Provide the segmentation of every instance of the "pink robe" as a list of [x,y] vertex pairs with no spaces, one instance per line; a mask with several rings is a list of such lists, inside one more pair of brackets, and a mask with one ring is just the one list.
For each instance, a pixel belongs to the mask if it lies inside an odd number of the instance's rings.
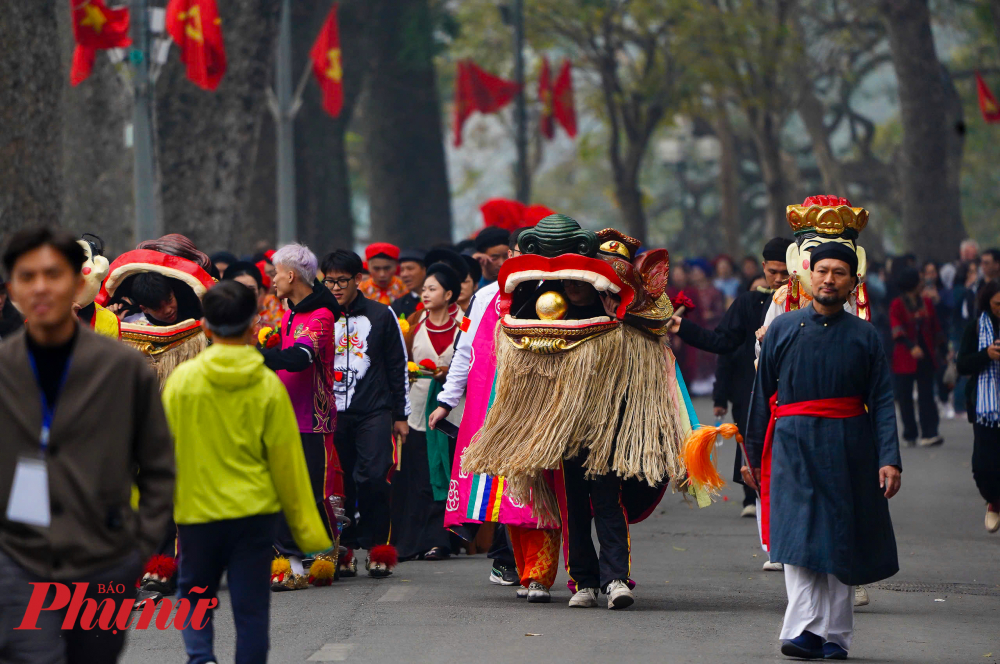
[[[467,514],[475,475],[464,475],[461,470],[461,457],[475,435],[482,428],[487,412],[496,370],[496,359],[494,343],[495,330],[499,320],[498,293],[486,308],[473,340],[466,394],[465,408],[459,431],[446,504],[444,527],[449,528],[468,523],[482,523],[482,520],[470,518]],[[531,505],[514,504],[507,495],[502,495],[497,518],[484,520],[533,529],[538,528],[537,521],[532,515]]]

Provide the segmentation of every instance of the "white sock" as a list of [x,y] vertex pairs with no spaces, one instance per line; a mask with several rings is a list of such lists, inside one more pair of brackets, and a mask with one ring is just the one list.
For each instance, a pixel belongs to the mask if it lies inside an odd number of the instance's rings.
[[292,573],[296,575],[304,575],[304,570],[303,565],[301,559],[295,556],[288,556],[289,561]]

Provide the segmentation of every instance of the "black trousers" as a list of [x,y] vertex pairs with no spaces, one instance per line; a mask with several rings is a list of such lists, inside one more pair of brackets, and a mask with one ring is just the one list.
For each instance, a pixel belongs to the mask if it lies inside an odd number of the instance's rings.
[[444,527],[445,501],[435,501],[430,478],[426,432],[411,430],[401,451],[402,456],[401,469],[394,474],[391,487],[392,499],[392,543],[396,547],[400,559],[409,559],[425,553],[436,546],[450,551],[449,533]]
[[349,548],[362,548],[368,550],[375,546],[387,544],[390,538],[391,522],[391,473],[393,469],[392,417],[389,410],[381,410],[370,413],[339,413],[334,441],[344,475],[345,503],[348,516],[354,520],[355,510],[361,515],[357,522],[346,528],[341,536],[341,544]]
[[988,502],[1000,508],[1000,428],[993,428],[974,423],[974,449],[972,459],[972,471],[975,482],[983,498]]
[[[931,438],[938,436],[939,418],[935,396],[935,376],[933,364],[929,359],[925,358],[918,362],[916,374],[894,374],[895,397],[899,405],[903,428],[902,437],[905,441],[914,442],[918,437]],[[915,416],[912,394],[914,382],[917,386],[920,427],[919,436]]]
[[[737,443],[734,465],[734,472],[733,481],[743,485],[744,498],[743,503],[744,507],[751,505],[755,505],[757,496],[756,492],[743,484],[741,469],[744,464],[744,460],[742,450]],[[741,435],[745,437],[748,421],[749,407],[748,403],[734,401],[732,404],[732,410],[735,424],[736,424]],[[747,395],[748,400],[750,395]]]
[[[620,499],[622,480],[614,473],[586,479],[581,456],[563,462],[567,517],[564,532],[568,546],[567,571],[577,590],[585,588],[605,588],[612,580],[628,580],[630,574],[630,546],[627,516]],[[591,520],[595,525],[601,553],[596,552],[591,532]]]
[[[324,526],[332,539],[333,533],[330,527],[328,512],[323,498],[326,473],[326,460],[325,433],[300,433],[301,439],[312,491]],[[283,556],[295,556],[300,558],[304,557],[304,553],[299,550],[285,518],[283,513],[279,520],[274,548]]]
[[510,543],[506,527],[499,523],[494,525],[494,534],[490,548],[487,554],[488,558],[506,566],[512,568],[516,567],[516,561]]
[[[179,547],[178,596],[189,600],[193,608],[199,599],[216,597],[223,571],[227,571],[227,579],[236,632],[236,648],[235,661],[239,664],[265,664],[269,647],[269,631],[270,571],[273,554],[271,546],[276,526],[283,520],[278,513],[197,524],[179,526]],[[189,664],[205,664],[217,661],[214,651],[214,610],[209,612],[206,624],[199,630],[189,624],[182,632]],[[192,593],[194,586],[207,588],[203,593]]]

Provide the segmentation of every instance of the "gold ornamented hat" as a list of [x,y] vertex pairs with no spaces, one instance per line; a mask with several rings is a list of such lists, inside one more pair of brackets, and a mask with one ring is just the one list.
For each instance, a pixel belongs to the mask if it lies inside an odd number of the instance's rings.
[[849,236],[853,239],[867,226],[869,213],[865,208],[852,207],[850,201],[845,198],[833,196],[812,196],[805,199],[802,205],[789,205],[786,209],[786,220],[796,236],[806,233],[816,233],[828,236]]

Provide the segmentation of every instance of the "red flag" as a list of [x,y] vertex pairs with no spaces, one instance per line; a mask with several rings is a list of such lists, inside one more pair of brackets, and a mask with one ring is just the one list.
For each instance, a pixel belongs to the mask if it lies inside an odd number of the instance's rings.
[[979,105],[984,119],[987,123],[995,123],[1000,121],[1000,105],[986,84],[984,80],[978,72],[975,73],[977,88]]
[[123,48],[132,44],[129,35],[129,8],[109,9],[102,0],[70,0],[72,15],[74,37],[76,44],[93,49]]
[[108,9],[102,0],[85,0],[81,2],[70,0],[73,31],[74,39],[76,43],[70,75],[71,85],[77,85],[88,77],[93,69],[97,49],[123,48],[132,44],[129,35],[129,8]]
[[226,58],[221,28],[221,24],[215,0],[170,0],[166,12],[166,29],[181,51],[181,60],[186,66],[187,77],[198,86],[207,90],[216,90],[226,70]]
[[310,58],[312,62],[313,73],[322,91],[323,97],[323,109],[333,117],[338,117],[343,107],[342,65],[338,19],[337,15],[338,4],[334,3],[320,32],[310,52]]
[[571,63],[565,59],[553,89],[553,114],[571,138],[576,136],[577,128],[571,71]]
[[541,105],[540,126],[540,133],[547,139],[551,140],[554,136],[553,105],[553,92],[549,62],[546,56],[542,62],[542,66],[539,79],[538,96]]
[[521,88],[518,84],[498,77],[486,72],[470,61],[459,61],[457,69],[455,96],[455,134],[454,143],[456,147],[462,145],[462,128],[467,118],[475,111],[483,113],[492,113],[498,111],[510,102]]

